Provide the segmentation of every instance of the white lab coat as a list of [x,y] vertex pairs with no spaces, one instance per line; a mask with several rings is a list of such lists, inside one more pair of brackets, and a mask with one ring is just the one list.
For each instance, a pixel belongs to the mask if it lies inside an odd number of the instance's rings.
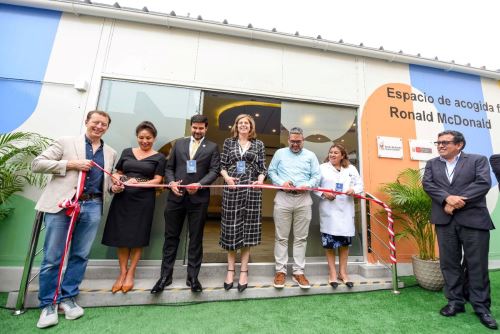
[[[352,196],[344,195],[337,195],[334,201],[322,198],[319,205],[320,215],[320,232],[337,236],[346,236],[351,237],[355,235],[354,217],[355,215],[354,200]],[[363,192],[363,184],[360,176],[357,170],[352,164],[345,168],[343,166],[339,172],[329,161],[320,165],[321,180],[320,185],[321,188],[336,189],[336,183],[342,183],[342,192],[346,192],[349,188],[353,188],[355,193],[359,194]],[[321,196],[322,192],[315,192],[316,196]]]

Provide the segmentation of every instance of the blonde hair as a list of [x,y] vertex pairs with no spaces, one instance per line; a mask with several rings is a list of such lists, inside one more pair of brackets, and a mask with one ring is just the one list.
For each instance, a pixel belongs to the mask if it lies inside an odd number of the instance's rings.
[[247,114],[241,114],[237,116],[231,129],[231,134],[234,138],[238,137],[239,132],[238,134],[237,124],[241,119],[246,118],[248,119],[250,123],[250,127],[251,127],[248,135],[248,139],[254,139],[257,137],[255,129],[255,122],[252,116]]

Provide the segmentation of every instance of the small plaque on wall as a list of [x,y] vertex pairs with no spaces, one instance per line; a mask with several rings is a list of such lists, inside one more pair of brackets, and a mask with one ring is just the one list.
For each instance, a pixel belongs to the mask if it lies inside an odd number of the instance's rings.
[[411,160],[427,161],[437,156],[436,148],[432,140],[428,140],[410,139],[409,142],[410,152],[410,156]]
[[377,136],[377,140],[378,156],[380,158],[384,158],[403,159],[403,149],[402,138],[398,137],[393,137]]

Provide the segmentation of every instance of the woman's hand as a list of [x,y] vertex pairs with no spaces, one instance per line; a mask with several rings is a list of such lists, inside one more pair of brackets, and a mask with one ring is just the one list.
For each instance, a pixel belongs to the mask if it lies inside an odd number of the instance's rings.
[[139,183],[137,179],[135,178],[129,178],[126,182],[130,184],[135,184]]
[[346,192],[347,195],[351,195],[354,194],[354,189],[353,188],[349,188]]
[[224,179],[226,183],[229,187],[230,189],[234,189],[236,188],[235,186],[239,180],[238,178],[227,176],[229,177],[224,178]]
[[327,192],[323,192],[322,195],[322,197],[326,199],[331,201],[335,199],[336,198],[336,194],[331,193]]
[[111,191],[114,193],[119,193],[124,191],[125,187],[123,184],[113,184],[111,188]]

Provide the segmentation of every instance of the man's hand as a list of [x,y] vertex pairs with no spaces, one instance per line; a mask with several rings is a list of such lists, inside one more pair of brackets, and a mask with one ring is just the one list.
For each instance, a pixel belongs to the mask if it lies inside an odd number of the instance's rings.
[[468,198],[461,196],[455,195],[451,195],[446,198],[446,203],[456,209],[459,209],[465,206],[465,200]]
[[187,192],[191,195],[195,194],[201,186],[201,184],[199,183],[193,183],[186,186],[186,188]]
[[282,187],[287,188],[291,188],[289,189],[282,189],[286,192],[288,192],[292,190],[296,190],[293,188],[295,188],[292,181],[287,181],[282,184]]
[[446,204],[444,208],[444,210],[447,214],[452,215],[454,210],[456,209],[452,206],[448,204]]
[[69,160],[66,168],[69,170],[74,170],[89,171],[92,166],[92,162],[93,161],[84,159],[85,160]]
[[173,181],[169,183],[170,188],[173,193],[177,196],[182,196],[182,190],[177,186],[181,184],[182,180],[178,180],[180,181]]

